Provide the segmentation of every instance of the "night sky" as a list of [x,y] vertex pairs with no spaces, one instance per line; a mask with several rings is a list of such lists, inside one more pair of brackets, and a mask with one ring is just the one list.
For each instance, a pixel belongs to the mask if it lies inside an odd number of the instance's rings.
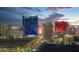
[[23,15],[28,16],[33,16],[37,15],[39,19],[39,23],[48,21],[52,21],[56,19],[55,18],[57,15],[60,19],[60,17],[64,18],[73,19],[79,19],[78,17],[79,13],[79,8],[75,7],[74,8],[68,7],[0,7],[0,24],[14,24],[21,25],[22,23],[22,16],[25,16]]

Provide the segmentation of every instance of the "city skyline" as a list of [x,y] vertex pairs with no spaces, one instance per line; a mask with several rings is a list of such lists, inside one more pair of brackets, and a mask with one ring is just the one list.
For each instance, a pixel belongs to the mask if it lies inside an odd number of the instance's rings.
[[14,24],[19,25],[17,24],[21,25],[22,23],[22,16],[25,16],[23,15],[28,16],[33,16],[37,15],[39,19],[39,23],[48,21],[52,21],[55,20],[56,16],[60,18],[60,17],[71,20],[78,20],[79,19],[78,14],[79,16],[79,8],[77,7],[0,7],[0,25],[1,23],[4,24]]

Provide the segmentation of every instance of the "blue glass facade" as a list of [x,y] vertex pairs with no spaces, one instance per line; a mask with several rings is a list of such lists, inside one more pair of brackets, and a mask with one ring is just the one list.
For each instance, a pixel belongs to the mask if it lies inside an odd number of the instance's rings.
[[23,20],[24,32],[24,36],[31,35],[38,35],[38,17],[36,16],[28,16],[30,17],[23,16]]

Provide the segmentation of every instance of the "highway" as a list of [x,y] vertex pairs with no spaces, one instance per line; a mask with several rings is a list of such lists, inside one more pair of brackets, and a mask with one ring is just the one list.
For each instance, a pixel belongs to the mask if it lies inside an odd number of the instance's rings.
[[33,38],[18,39],[0,39],[0,51],[3,52],[1,51],[5,52],[6,50],[6,52],[10,50],[12,52],[16,51],[17,52],[21,52],[19,51],[26,52],[31,52],[33,50],[31,49],[36,49],[40,46],[42,39],[42,37],[35,37]]

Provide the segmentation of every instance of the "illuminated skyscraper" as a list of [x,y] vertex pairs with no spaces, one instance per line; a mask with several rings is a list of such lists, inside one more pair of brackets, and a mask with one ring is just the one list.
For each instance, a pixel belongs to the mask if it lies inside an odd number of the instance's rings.
[[69,24],[68,23],[63,21],[61,22],[57,21],[56,23],[55,21],[55,31],[58,32],[66,32],[68,30],[68,26]]
[[36,16],[23,16],[23,20],[24,32],[24,36],[33,35],[34,36],[38,35],[38,17]]

